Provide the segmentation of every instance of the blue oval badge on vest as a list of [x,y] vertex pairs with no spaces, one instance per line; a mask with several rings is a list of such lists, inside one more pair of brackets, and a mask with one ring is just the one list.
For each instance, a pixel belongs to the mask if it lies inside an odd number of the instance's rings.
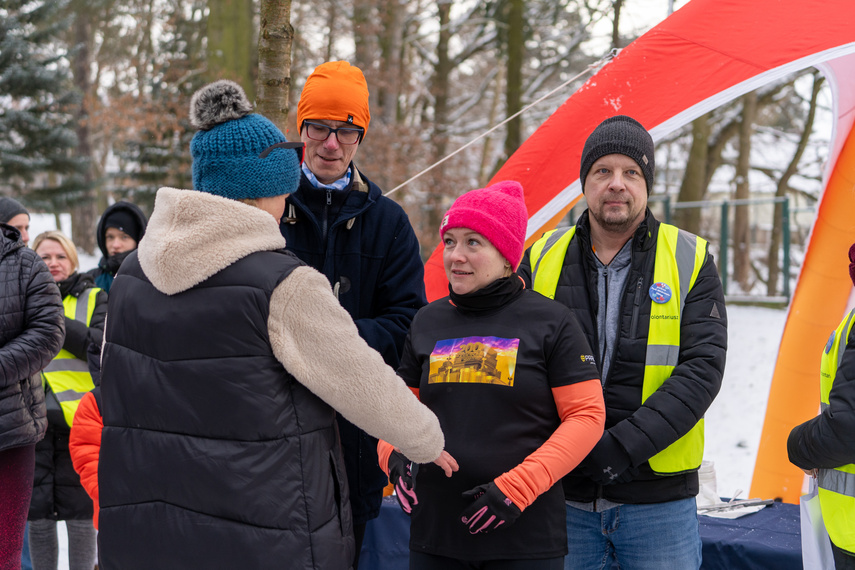
[[651,285],[649,289],[649,297],[655,302],[659,304],[663,304],[669,301],[672,295],[671,287],[664,283],[659,282]]
[[825,347],[824,353],[828,354],[830,353],[833,347],[836,334],[836,331],[833,331],[830,336]]

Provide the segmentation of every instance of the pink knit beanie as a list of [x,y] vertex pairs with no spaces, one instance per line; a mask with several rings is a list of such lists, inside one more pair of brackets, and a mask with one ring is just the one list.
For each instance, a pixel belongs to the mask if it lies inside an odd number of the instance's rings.
[[472,190],[460,196],[447,212],[440,226],[440,239],[447,230],[455,228],[466,228],[482,234],[503,256],[516,271],[523,254],[528,217],[522,185],[515,181],[502,181],[483,189]]

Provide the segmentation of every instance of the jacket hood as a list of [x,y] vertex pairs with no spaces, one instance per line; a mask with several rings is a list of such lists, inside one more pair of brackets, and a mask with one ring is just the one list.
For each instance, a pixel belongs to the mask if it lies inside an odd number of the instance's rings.
[[108,257],[108,253],[106,249],[105,234],[107,228],[103,226],[110,214],[116,211],[123,210],[136,219],[141,227],[143,236],[144,236],[147,228],[147,221],[145,215],[139,207],[132,203],[124,201],[120,201],[108,207],[102,214],[99,220],[96,231],[96,238],[98,246],[104,257]]
[[11,252],[24,246],[20,233],[17,229],[4,223],[0,223],[0,233],[7,239],[0,240],[0,258]]
[[138,255],[142,270],[156,288],[167,295],[172,295],[192,288],[250,253],[278,250],[285,247],[285,240],[280,233],[278,222],[269,213],[244,203],[199,191],[162,188],[157,193],[155,205],[146,234],[139,244]]

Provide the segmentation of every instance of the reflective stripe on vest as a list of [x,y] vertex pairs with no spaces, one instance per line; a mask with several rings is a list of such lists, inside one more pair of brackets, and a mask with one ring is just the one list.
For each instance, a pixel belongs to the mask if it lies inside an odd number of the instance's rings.
[[575,226],[570,226],[545,233],[532,247],[530,260],[535,260],[532,266],[532,282],[534,290],[554,300],[559,277],[568,246],[575,233]]
[[[835,545],[849,552],[855,553],[855,464],[850,464],[831,469],[818,469],[818,491],[823,520],[831,540]],[[822,355],[820,371],[821,407],[824,412],[829,406],[829,396],[836,378],[838,368],[843,358],[849,336],[855,322],[855,308],[843,320],[831,336]]]
[[[669,224],[660,224],[657,240],[653,281],[667,285],[671,290],[671,297],[664,303],[651,302],[650,319],[642,396],[642,403],[659,388],[671,375],[678,362],[680,347],[680,327],[686,299],[706,258],[707,241]],[[649,459],[650,468],[658,474],[674,474],[698,469],[703,458],[704,440],[704,421],[702,417],[697,424],[686,434],[665,449]]]
[[[50,387],[60,404],[65,419],[68,426],[72,426],[74,415],[84,394],[93,389],[94,385],[87,363],[63,348],[43,371],[43,377]],[[66,296],[63,302],[65,316],[89,326],[95,307],[97,295],[99,288],[91,288],[84,290],[78,298],[71,295]],[[85,303],[79,300],[85,298]]]
[[[671,374],[678,361],[680,345],[680,324],[685,301],[706,258],[707,241],[671,225],[659,224],[654,266],[654,283],[666,283],[671,291],[671,298],[665,303],[651,303],[650,318],[642,393],[642,403],[663,384]],[[532,246],[530,257],[532,265],[532,282],[534,290],[553,299],[568,246],[575,232],[575,226],[547,233]],[[694,470],[700,466],[703,457],[704,435],[702,418],[689,432],[664,450],[649,459],[649,463],[654,472],[661,474],[674,474]]]

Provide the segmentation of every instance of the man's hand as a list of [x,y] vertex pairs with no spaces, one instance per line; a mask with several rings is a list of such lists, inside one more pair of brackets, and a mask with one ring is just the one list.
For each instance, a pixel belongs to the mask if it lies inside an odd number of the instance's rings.
[[511,524],[521,515],[521,511],[496,485],[494,481],[476,487],[463,493],[462,497],[475,500],[461,515],[461,522],[468,527],[470,534],[485,533]]
[[628,482],[637,474],[637,470],[631,468],[631,462],[629,456],[617,440],[607,430],[603,436],[586,458],[581,462],[578,468],[580,472],[600,485],[607,485],[619,482]]

